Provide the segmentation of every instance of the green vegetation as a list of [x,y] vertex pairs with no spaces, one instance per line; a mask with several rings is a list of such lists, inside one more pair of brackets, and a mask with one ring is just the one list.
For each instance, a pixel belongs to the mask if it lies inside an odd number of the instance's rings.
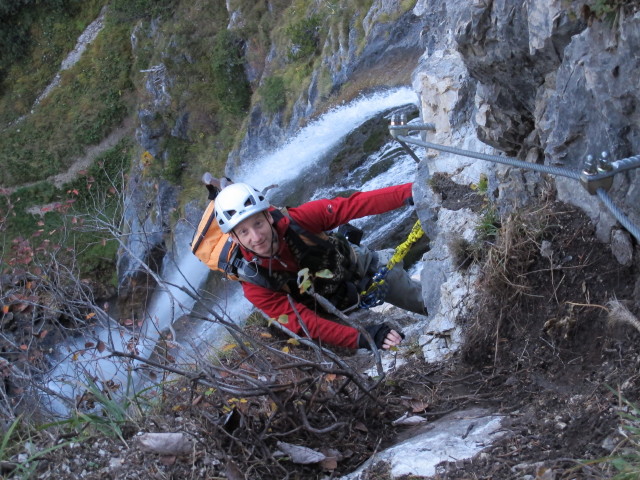
[[[94,211],[98,203],[101,209],[100,214],[108,218],[116,216],[121,205],[120,191],[122,176],[129,168],[131,144],[125,141],[98,157],[85,174],[58,189],[49,182],[41,182],[29,187],[20,188],[9,196],[0,197],[0,210],[9,213],[4,220],[0,219],[0,224],[6,239],[20,239],[20,245],[31,253],[26,256],[19,256],[6,246],[0,260],[0,266],[5,268],[21,263],[27,266],[41,255],[50,255],[52,248],[62,255],[59,260],[64,260],[66,248],[73,248],[81,274],[100,278],[104,283],[115,282],[115,262],[118,245],[116,241],[99,232],[81,231],[83,213]],[[29,207],[39,206],[42,215],[28,213]]]
[[17,185],[44,179],[69,167],[71,161],[83,152],[85,146],[97,143],[125,118],[131,106],[128,93],[133,87],[129,75],[131,59],[128,28],[122,24],[108,23],[103,32],[87,49],[88,53],[71,69],[63,73],[59,87],[43,100],[34,113],[16,126],[0,132],[0,185]]
[[495,206],[490,200],[488,194],[489,183],[487,175],[481,174],[477,184],[472,184],[471,189],[476,191],[477,194],[481,196],[483,203],[483,207],[481,217],[476,229],[477,236],[480,243],[495,238],[500,230],[501,224],[500,216]]
[[[106,436],[118,438],[127,446],[123,433],[123,429],[133,424],[136,417],[149,409],[150,404],[145,395],[153,386],[138,392],[133,392],[133,377],[128,371],[126,387],[120,391],[121,385],[111,382],[105,382],[100,385],[90,376],[85,377],[84,394],[79,398],[78,407],[70,418],[59,422],[45,425],[41,428],[49,428],[53,426],[64,427],[78,433],[74,436],[79,439],[84,435],[90,435],[96,432]],[[87,433],[87,427],[91,427]]]
[[579,3],[575,5],[571,2],[564,2],[570,14],[576,17],[580,17],[591,23],[594,19],[607,22],[612,29],[616,29],[621,16],[631,15],[640,10],[640,0],[591,0],[584,3]]
[[[9,464],[14,454],[24,451],[26,445],[32,445],[37,433],[29,422],[24,420],[22,416],[17,416],[11,423],[8,428],[4,432],[0,441],[0,462]],[[21,464],[15,464],[14,474],[18,474],[25,478],[32,478],[31,476],[36,469],[38,464],[38,460],[54,451],[67,446],[70,442],[61,442],[57,444],[30,454],[26,461]],[[15,475],[11,478],[18,478]]]
[[65,56],[74,46],[79,35],[86,26],[96,18],[104,0],[79,1],[75,0],[55,0],[44,2],[33,0],[2,0],[0,4],[0,43],[3,47],[0,51],[0,126],[27,113],[38,95],[55,74]]
[[499,231],[501,226],[501,222],[500,217],[496,209],[493,205],[488,205],[484,210],[476,229],[478,240],[483,241],[489,240],[495,238]]
[[260,90],[263,100],[263,106],[265,111],[269,113],[275,113],[281,110],[286,104],[286,94],[283,77],[277,76],[273,76],[265,79],[264,83]]
[[167,180],[174,183],[179,183],[189,155],[189,142],[175,137],[168,137],[164,142],[164,149],[166,152],[167,157],[166,164],[162,173],[162,176]]
[[229,30],[221,30],[217,35],[213,46],[212,63],[212,79],[214,92],[223,109],[232,114],[239,114],[246,113],[251,101],[251,90],[244,71],[244,58],[242,54],[242,45],[239,37]]
[[589,465],[599,464],[608,466],[615,474],[609,478],[613,480],[637,480],[640,476],[640,407],[627,399],[621,398],[620,393],[609,387],[608,387],[611,392],[618,397],[620,404],[618,408],[618,414],[621,422],[620,431],[624,435],[624,440],[616,448],[613,454],[610,456],[590,461],[583,461],[582,463]]
[[114,12],[115,17],[122,21],[130,22],[134,19],[163,17],[167,15],[171,12],[171,8],[176,2],[173,0],[113,0],[110,5]]
[[295,61],[307,58],[316,53],[319,43],[321,23],[321,17],[318,15],[313,15],[307,18],[304,18],[293,23],[286,28],[285,32],[290,43],[290,48],[287,54],[290,61]]
[[612,21],[618,16],[620,11],[626,8],[632,11],[636,11],[640,6],[640,2],[637,0],[596,0],[587,3],[588,6],[593,14],[598,18],[604,18]]

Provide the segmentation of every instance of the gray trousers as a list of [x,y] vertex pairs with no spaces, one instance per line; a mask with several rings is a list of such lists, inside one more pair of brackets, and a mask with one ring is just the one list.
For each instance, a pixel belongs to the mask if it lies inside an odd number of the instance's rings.
[[[404,269],[403,262],[398,262],[391,271],[387,272],[386,281],[388,289],[385,301],[402,309],[421,314],[426,315],[427,311],[424,305],[422,295],[422,288],[420,283],[412,279]],[[377,251],[373,251],[365,246],[353,246],[356,255],[358,266],[358,270],[361,277],[367,277],[371,278],[380,268],[386,265],[393,255],[395,249],[389,249]]]

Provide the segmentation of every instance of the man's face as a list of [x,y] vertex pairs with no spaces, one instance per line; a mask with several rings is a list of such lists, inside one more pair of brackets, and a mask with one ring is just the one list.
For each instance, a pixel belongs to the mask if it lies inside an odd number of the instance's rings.
[[233,230],[233,237],[244,246],[258,255],[264,257],[268,257],[274,254],[277,249],[277,238],[273,245],[273,252],[272,249],[272,242],[273,232],[271,226],[273,222],[273,218],[269,212],[259,212],[239,223]]

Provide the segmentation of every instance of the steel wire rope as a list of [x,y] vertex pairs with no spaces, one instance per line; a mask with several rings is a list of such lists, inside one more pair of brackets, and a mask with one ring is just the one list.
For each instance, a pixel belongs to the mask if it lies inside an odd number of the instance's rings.
[[599,188],[595,191],[597,195],[604,204],[610,211],[622,226],[625,228],[640,242],[640,229],[634,224],[628,218],[617,205],[616,206],[611,198],[603,188]]
[[435,144],[430,142],[424,141],[409,137],[398,136],[397,139],[406,143],[411,143],[420,146],[455,154],[479,159],[492,162],[505,164],[521,168],[529,169],[543,173],[548,173],[553,175],[562,176],[576,180],[580,180],[580,172],[566,168],[535,164],[519,160],[509,157],[504,157],[465,150],[460,148]]
[[[406,144],[408,143],[449,153],[517,167],[581,181],[581,176],[580,172],[566,168],[535,164],[508,157],[504,157],[466,150],[454,147],[436,144],[411,137],[396,135],[395,137],[405,149],[410,150]],[[604,188],[597,188],[596,194],[620,224],[640,242],[640,230],[613,201]],[[640,168],[640,155],[636,155],[613,162],[614,174],[623,171]],[[398,131],[399,127],[390,127],[390,129]]]
[[612,162],[612,166],[616,173],[623,171],[629,170],[640,167],[640,155],[635,155],[630,157],[629,157]]

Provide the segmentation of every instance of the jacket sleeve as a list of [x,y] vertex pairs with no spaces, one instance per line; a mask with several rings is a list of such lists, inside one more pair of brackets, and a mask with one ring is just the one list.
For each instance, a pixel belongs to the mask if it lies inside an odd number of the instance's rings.
[[[312,339],[317,340],[335,346],[351,348],[358,348],[358,331],[354,328],[337,323],[319,316],[314,311],[299,303],[293,302],[296,308],[304,322]],[[283,325],[298,335],[306,336],[285,293],[273,291],[247,282],[242,282],[245,297],[255,306],[270,318],[276,319],[283,315],[287,315],[289,322]]]
[[412,183],[402,184],[366,192],[357,192],[346,198],[341,197],[311,201],[298,207],[288,209],[289,214],[304,228],[312,232],[316,232],[331,230],[354,219],[387,212],[403,206],[412,195]]

